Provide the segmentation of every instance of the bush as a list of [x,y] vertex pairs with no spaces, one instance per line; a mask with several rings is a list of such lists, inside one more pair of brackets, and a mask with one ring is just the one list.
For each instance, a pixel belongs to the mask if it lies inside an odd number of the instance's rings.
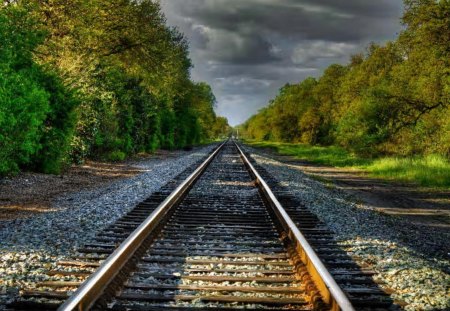
[[50,108],[49,99],[50,95],[39,82],[39,77],[42,69],[33,62],[31,52],[42,40],[41,32],[34,26],[35,22],[28,17],[27,11],[14,6],[9,6],[0,10],[0,82],[0,175],[17,172],[20,166],[29,163],[33,155],[41,149],[40,140],[42,136],[42,127]]
[[35,63],[33,59],[33,51],[44,41],[44,33],[40,28],[40,23],[32,17],[29,8],[18,5],[8,5],[0,13],[0,57],[3,61],[0,65],[0,80],[2,84],[0,88],[0,174],[15,172],[23,165],[41,171],[49,173],[59,173],[63,165],[69,161],[68,155],[74,124],[74,109],[78,103],[73,93],[67,89],[58,75]]
[[114,162],[118,161],[122,161],[126,158],[126,154],[124,152],[120,151],[113,151],[108,154],[106,158],[108,161],[112,161]]
[[49,94],[32,79],[35,69],[32,68],[15,73],[0,67],[0,79],[2,82],[2,87],[0,90],[0,175],[17,172],[20,166],[30,162],[32,156],[42,147],[40,143],[42,125],[49,110]]
[[79,102],[74,93],[66,88],[60,79],[56,74],[45,72],[40,76],[40,83],[46,90],[50,94],[49,99],[49,110],[42,128],[40,143],[42,147],[34,156],[32,163],[35,169],[43,172],[56,174],[60,173],[63,167],[71,164],[70,154],[70,150],[75,124],[75,108],[78,106]]

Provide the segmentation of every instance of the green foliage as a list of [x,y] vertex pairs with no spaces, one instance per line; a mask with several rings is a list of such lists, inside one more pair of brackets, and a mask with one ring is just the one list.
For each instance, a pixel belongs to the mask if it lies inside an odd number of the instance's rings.
[[212,137],[215,138],[225,138],[231,136],[232,130],[232,129],[228,124],[228,120],[224,117],[217,117],[212,127],[211,128],[213,133]]
[[422,186],[441,187],[450,188],[450,164],[447,158],[439,155],[428,155],[424,157],[392,158],[385,158],[376,160],[366,167],[371,176],[379,177],[387,179],[404,181],[409,182],[414,182]]
[[75,108],[79,105],[79,101],[76,97],[75,93],[67,88],[56,74],[45,72],[40,77],[40,83],[45,89],[49,95],[49,110],[41,129],[41,134],[40,143],[42,147],[33,157],[31,166],[40,171],[56,174],[61,172],[62,169],[70,163],[70,143],[72,139],[76,121],[75,116]]
[[31,16],[27,7],[13,6],[6,6],[0,12],[0,57],[2,61],[0,67],[0,174],[15,172],[22,166],[27,165],[46,172],[58,172],[67,150],[68,138],[70,136],[73,122],[70,122],[70,115],[76,103],[56,75],[49,73],[33,61],[32,52],[44,39],[39,23]]
[[449,121],[450,109],[450,37],[446,34],[450,33],[450,0],[405,0],[406,9],[403,21],[406,27],[397,40],[384,46],[370,45],[366,54],[353,55],[348,66],[331,65],[317,81],[311,78],[294,85],[287,85],[280,89],[278,96],[265,108],[246,122],[241,128],[244,136],[250,139],[325,145],[338,145],[351,152],[364,156],[374,157],[380,155],[406,156],[437,153],[446,156],[450,155]]
[[433,154],[425,156],[417,156],[400,158],[398,157],[386,157],[374,159],[361,157],[348,151],[343,148],[335,146],[322,147],[303,144],[282,143],[276,142],[262,142],[248,141],[252,146],[266,148],[271,148],[275,150],[280,154],[294,156],[297,158],[322,165],[328,165],[365,172],[371,177],[403,182],[410,182],[427,187],[450,188],[450,162],[446,157]]
[[49,95],[36,81],[35,77],[37,68],[31,68],[23,69],[17,72],[11,72],[11,69],[2,67],[0,70],[0,78],[1,82],[0,91],[0,174],[4,174],[17,171],[19,166],[30,162],[32,155],[36,153],[41,147],[40,142],[41,134],[40,130],[49,110]]
[[122,161],[126,158],[126,154],[124,152],[115,150],[117,151],[113,151],[108,154],[107,153],[106,159],[109,161],[114,161],[112,162],[118,161]]
[[253,146],[258,147],[275,149],[279,154],[294,156],[314,163],[339,167],[359,167],[371,163],[371,159],[362,158],[345,150],[344,148],[336,146],[329,146],[325,147],[319,146],[314,146],[306,144],[292,143],[268,142],[246,141]]
[[119,151],[129,155],[139,152],[148,152],[160,147],[170,149],[181,147],[187,144],[194,144],[209,138],[213,133],[209,130],[216,117],[213,108],[215,99],[208,85],[192,83],[189,78],[191,63],[188,57],[188,45],[183,36],[175,29],[166,26],[165,19],[157,2],[148,0],[140,1],[76,1],[56,0],[39,4],[39,14],[46,20],[50,35],[45,45],[41,46],[39,56],[42,62],[52,65],[64,74],[66,81],[78,87],[82,103],[79,109],[75,136],[72,142],[73,149],[72,156],[78,163],[86,157],[107,158],[109,154]]
[[3,4],[0,13],[0,131],[0,175],[16,171],[23,167],[51,173],[58,173],[70,162],[80,163],[89,157],[117,161],[139,152],[151,152],[158,148],[172,149],[200,143],[221,135],[229,128],[226,119],[217,117],[214,111],[215,99],[210,87],[204,83],[192,83],[189,74],[191,63],[188,57],[188,43],[176,29],[167,26],[159,4],[153,0],[133,1],[124,0],[114,1],[54,0],[48,1],[22,0]]
[[175,145],[175,140],[176,116],[174,111],[167,109],[161,111],[160,118],[160,122],[161,132],[160,137],[161,147],[165,149],[170,149],[168,150],[174,149]]

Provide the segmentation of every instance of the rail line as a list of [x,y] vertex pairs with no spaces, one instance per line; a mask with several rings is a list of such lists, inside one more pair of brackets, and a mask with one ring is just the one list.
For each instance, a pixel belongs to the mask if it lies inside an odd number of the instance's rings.
[[47,273],[46,281],[38,284],[38,289],[24,291],[21,297],[10,305],[17,310],[168,310],[196,310],[200,309],[229,310],[238,308],[284,310],[349,310],[390,307],[392,303],[373,281],[369,270],[361,268],[337,246],[330,231],[307,209],[298,205],[292,196],[247,156],[235,142],[228,141],[222,144],[194,169],[189,168],[113,224],[98,234],[95,242],[85,246],[73,260],[58,263],[58,268]]

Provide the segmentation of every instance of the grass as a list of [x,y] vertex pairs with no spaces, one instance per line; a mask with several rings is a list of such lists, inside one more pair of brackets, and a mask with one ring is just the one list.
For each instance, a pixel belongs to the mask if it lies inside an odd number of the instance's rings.
[[422,186],[446,188],[450,188],[450,163],[445,157],[437,155],[429,155],[424,157],[404,158],[396,158],[388,157],[375,160],[369,165],[365,167],[369,174],[373,176],[387,179],[413,182]]
[[247,141],[251,146],[275,149],[279,154],[295,156],[300,159],[308,160],[309,162],[338,167],[349,167],[360,166],[370,164],[371,160],[358,157],[339,147],[333,146],[326,147],[314,146],[303,144],[297,144],[273,142],[259,142]]
[[300,159],[319,164],[345,168],[358,169],[366,172],[369,176],[381,179],[404,182],[410,182],[425,187],[446,188],[450,188],[450,163],[448,159],[443,156],[437,155],[420,156],[404,158],[392,157],[385,157],[376,159],[362,158],[351,153],[342,148],[334,146],[324,147],[301,144],[296,144],[272,142],[259,142],[249,141],[247,143],[253,146],[275,149],[279,154],[286,155],[290,155]]

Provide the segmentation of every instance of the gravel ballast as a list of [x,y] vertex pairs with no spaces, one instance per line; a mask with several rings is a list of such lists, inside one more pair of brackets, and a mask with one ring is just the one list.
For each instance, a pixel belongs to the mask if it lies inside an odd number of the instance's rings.
[[[431,231],[423,233],[399,218],[379,213],[360,203],[355,203],[344,193],[310,178],[294,166],[276,161],[254,149],[246,147],[258,164],[262,166],[282,184],[291,190],[302,204],[309,208],[334,231],[343,248],[352,254],[361,258],[361,262],[370,265],[377,272],[376,279],[386,283],[385,287],[394,290],[393,299],[407,302],[406,310],[441,310],[450,309],[449,293],[450,275],[450,263],[448,259],[428,256],[434,251],[432,246],[427,253],[427,246],[431,241],[445,245],[450,238],[449,235],[437,235]],[[176,175],[211,151],[214,146],[208,146],[173,158],[144,160],[135,164],[146,172],[133,177],[116,181],[92,190],[78,192],[58,198],[52,205],[54,212],[37,215],[32,218],[5,222],[0,230],[0,311],[6,302],[17,294],[19,288],[32,288],[36,282],[42,281],[46,271],[54,267],[56,261],[69,259],[77,248],[89,241],[98,231],[112,223],[138,203],[145,199]]]
[[409,224],[398,217],[389,216],[370,209],[363,204],[352,202],[351,198],[341,191],[310,178],[293,165],[282,163],[271,158],[256,149],[246,146],[246,151],[250,153],[254,160],[285,187],[294,193],[298,200],[318,216],[329,228],[335,232],[340,245],[349,253],[361,258],[360,264],[368,264],[377,272],[376,279],[386,283],[383,287],[395,290],[391,297],[395,300],[406,302],[405,310],[450,310],[449,288],[450,280],[450,262],[448,258],[437,256],[429,256],[433,253],[434,248],[430,246],[430,252],[426,250],[431,240],[442,245],[447,245],[450,238],[450,233],[446,235],[436,235],[433,231],[424,232]]
[[185,169],[207,155],[216,145],[210,145],[188,152],[180,153],[179,157],[164,159],[152,159],[142,160],[132,164],[145,172],[133,177],[119,180],[90,190],[81,191],[60,197],[52,202],[53,212],[36,215],[31,218],[14,220],[2,222],[0,233],[0,310],[4,307],[8,300],[17,295],[19,288],[33,288],[35,283],[41,281],[44,273],[53,266],[55,262],[69,258],[80,247],[91,239],[98,232],[116,220],[140,202],[144,200]]

